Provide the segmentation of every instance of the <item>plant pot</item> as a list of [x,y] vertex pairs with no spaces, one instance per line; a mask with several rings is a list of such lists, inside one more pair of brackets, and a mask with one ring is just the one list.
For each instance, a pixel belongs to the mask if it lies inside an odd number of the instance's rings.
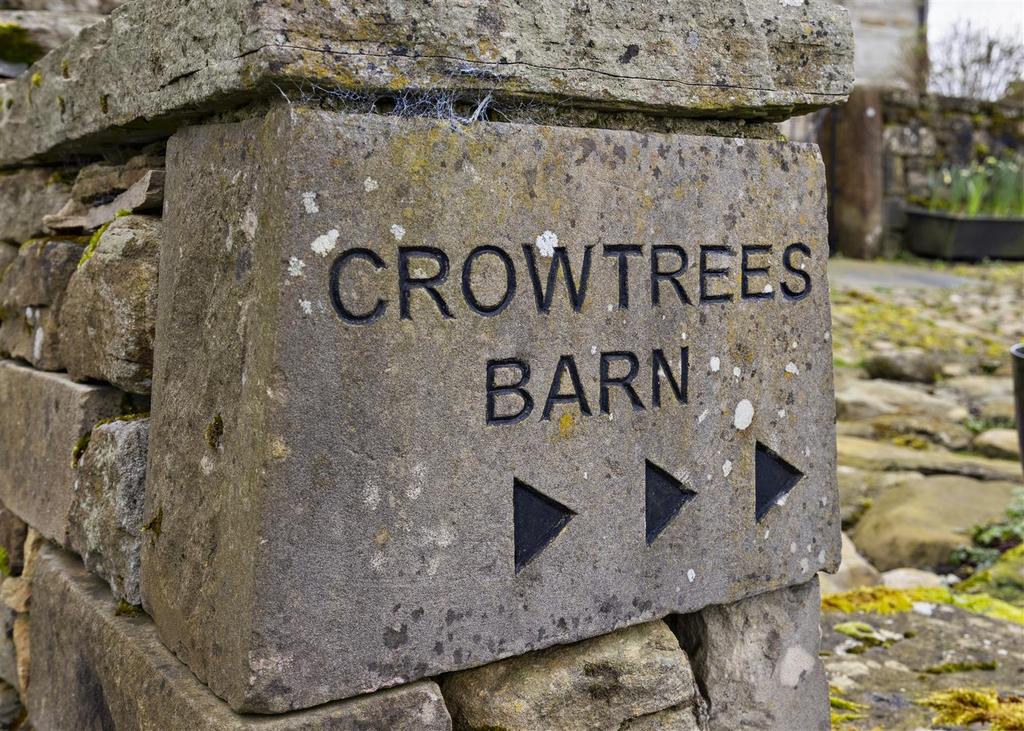
[[1015,345],[1011,348],[1012,364],[1015,391],[1016,413],[1016,421],[1021,454],[1022,469],[1024,469],[1024,343]]
[[944,213],[908,205],[907,210],[907,240],[910,251],[920,256],[952,260],[975,261],[986,259],[1013,259],[1024,260],[1024,218],[969,217]]

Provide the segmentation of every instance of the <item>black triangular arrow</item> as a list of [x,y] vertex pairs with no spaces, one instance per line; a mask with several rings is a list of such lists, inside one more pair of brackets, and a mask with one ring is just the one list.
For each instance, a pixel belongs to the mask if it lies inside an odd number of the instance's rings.
[[681,482],[666,471],[645,459],[645,502],[646,524],[646,541],[649,546],[659,536],[678,513],[683,505],[698,494],[683,486]]
[[565,527],[575,514],[572,510],[543,494],[524,482],[514,478],[513,492],[514,545],[515,572],[518,573],[540,553]]
[[755,460],[755,513],[756,519],[759,523],[781,497],[787,494],[803,476],[803,473],[759,442],[756,443]]

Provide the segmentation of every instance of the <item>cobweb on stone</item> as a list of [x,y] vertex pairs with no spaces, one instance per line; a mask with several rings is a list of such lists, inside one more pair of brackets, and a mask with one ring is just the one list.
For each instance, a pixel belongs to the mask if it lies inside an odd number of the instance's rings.
[[534,122],[533,113],[541,107],[536,101],[499,99],[494,89],[455,89],[453,84],[427,91],[421,90],[389,91],[338,89],[307,81],[293,84],[287,88],[277,85],[277,89],[288,103],[317,103],[325,107],[356,113],[379,114],[408,118],[428,118],[448,121],[454,129],[480,122],[494,121],[528,123]]

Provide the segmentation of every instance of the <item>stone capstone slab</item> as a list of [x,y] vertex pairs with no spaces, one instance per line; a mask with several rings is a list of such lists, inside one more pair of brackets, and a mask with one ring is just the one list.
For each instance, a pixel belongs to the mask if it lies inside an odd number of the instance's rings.
[[42,372],[8,361],[0,361],[0,499],[6,507],[49,539],[62,543],[66,540],[77,460],[84,440],[98,421],[123,412],[122,393],[113,388],[73,383],[66,375]]
[[80,555],[88,569],[108,582],[116,598],[135,605],[141,604],[139,577],[145,491],[145,476],[149,423],[147,417],[103,423],[92,430],[88,446],[80,458],[70,514],[67,546]]
[[495,99],[518,103],[572,102],[575,106],[657,111],[696,117],[745,117],[778,119],[845,100],[852,82],[853,40],[846,10],[829,1],[730,0],[711,4],[696,0],[661,0],[640,5],[614,0],[595,8],[545,0],[529,2],[474,0],[465,3],[397,4],[381,0],[336,4],[286,0],[142,0],[126,4],[33,66],[32,70],[0,90],[0,168],[28,159],[64,156],[108,144],[161,137],[191,117],[261,97],[279,98],[282,91],[296,101],[317,88],[360,102],[430,93],[413,108],[450,107],[453,98]]
[[160,221],[156,218],[144,216],[124,216],[114,220],[99,237],[95,249],[70,278],[60,315],[60,354],[69,374],[77,380],[93,379],[107,381],[128,392],[146,394],[151,390],[154,329],[156,319]]
[[674,623],[682,645],[689,653],[694,670],[710,707],[709,728],[715,731],[730,731],[734,729],[791,729],[827,731],[830,727],[828,682],[819,655],[820,631],[820,598],[818,581],[815,577],[804,584],[766,593],[729,604],[709,607],[700,612],[675,618]]
[[522,655],[447,676],[441,686],[456,729],[500,728],[509,731],[569,731],[589,729],[638,729],[642,720],[658,715],[660,723],[653,727],[678,731],[700,731],[707,712],[686,656],[669,627],[660,620],[623,629],[572,645]]
[[166,644],[237,710],[281,711],[482,663],[807,580],[817,569],[838,564],[839,544],[822,168],[813,145],[501,124],[454,129],[447,123],[280,107],[261,120],[188,129],[172,138],[168,150],[168,198],[163,227],[146,520],[160,526],[143,545],[143,599]]
[[28,707],[33,726],[41,731],[78,728],[129,729],[144,731],[320,731],[357,731],[377,729],[400,731],[449,731],[452,725],[437,685],[424,681],[343,702],[323,705],[315,709],[274,717],[237,715],[207,689],[160,642],[149,618],[142,614],[124,615],[104,584],[70,555],[49,547],[41,554],[34,586],[31,629],[32,655],[32,677],[28,692]]
[[73,173],[61,168],[34,167],[0,173],[0,240],[19,245],[31,238],[44,233],[43,217],[60,210],[68,198]]
[[0,10],[0,62],[25,67],[73,37],[83,28],[93,24],[101,19],[97,14],[68,11],[58,13],[34,10]]

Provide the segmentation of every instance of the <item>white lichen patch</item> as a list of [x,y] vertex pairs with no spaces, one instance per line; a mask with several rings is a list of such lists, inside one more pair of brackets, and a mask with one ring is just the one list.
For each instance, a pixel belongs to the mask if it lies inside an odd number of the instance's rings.
[[818,564],[824,564],[825,562],[825,558],[826,558],[824,550],[821,550],[817,555],[817,560]]
[[720,370],[721,364],[720,358],[716,356],[711,357],[709,365],[711,372],[717,372]]
[[319,208],[316,200],[317,194],[316,192],[304,192],[301,196],[306,213],[311,214],[319,213]]
[[777,668],[779,681],[784,687],[797,688],[804,677],[815,670],[816,658],[801,646],[794,646],[787,649]]
[[800,371],[798,367],[794,362],[790,361],[785,367],[785,372],[792,375],[798,375]]
[[555,248],[558,244],[558,236],[553,232],[549,230],[545,230],[542,234],[536,237],[535,244],[541,256],[548,257],[553,257]]
[[305,315],[312,315],[312,303],[308,300],[300,299],[299,301],[300,307]]
[[754,410],[752,403],[747,399],[743,399],[737,404],[734,415],[734,427],[739,430],[744,430],[750,426],[753,420]]
[[390,232],[396,241],[400,241],[405,237],[406,232],[405,228],[398,224],[392,224],[390,228]]
[[303,275],[303,271],[306,263],[297,257],[292,257],[289,259],[288,270],[288,274],[292,277],[299,277]]
[[731,474],[733,464],[730,460],[726,459],[722,466],[722,471],[724,476],[727,477]]
[[770,284],[766,284],[763,289],[763,293],[768,294],[770,294],[774,292],[773,286]]
[[801,558],[800,562],[799,562],[801,573],[807,573],[810,567],[809,560],[805,557],[806,558]]
[[33,358],[38,361],[42,356],[42,351],[45,333],[42,327],[37,327],[34,333],[33,350]]
[[258,226],[258,220],[256,214],[252,209],[247,208],[244,213],[241,224],[242,231],[249,237],[250,240],[254,240]]
[[692,568],[687,570],[687,578],[690,583],[694,582],[696,577],[696,573]]
[[709,415],[709,411],[710,410],[706,409],[702,411],[702,412],[698,417],[698,423],[702,423],[707,417]]
[[785,409],[779,409],[777,413],[780,418],[785,418],[787,413]]
[[788,495],[784,494],[775,500],[775,505],[779,506],[783,506],[786,504]]
[[740,378],[741,376],[741,369],[738,367],[734,367],[733,370],[733,374],[735,378]]
[[363,185],[366,192],[371,192],[375,191],[379,188],[379,184],[376,180],[371,177],[367,177],[364,181]]
[[339,235],[338,229],[330,229],[328,232],[315,238],[310,247],[313,252],[325,258],[336,246]]

